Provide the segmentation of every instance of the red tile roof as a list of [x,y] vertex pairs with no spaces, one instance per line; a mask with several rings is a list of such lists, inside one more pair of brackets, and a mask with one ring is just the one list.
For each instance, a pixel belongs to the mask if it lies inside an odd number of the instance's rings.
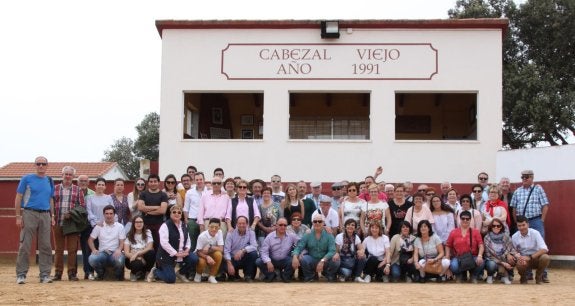
[[[61,178],[61,171],[63,167],[69,165],[75,168],[77,175],[84,174],[82,175],[87,175],[91,178],[99,177],[104,175],[114,167],[119,167],[116,162],[51,162],[48,164],[47,175],[56,178]],[[23,175],[36,172],[34,163],[30,162],[12,162],[0,168],[0,179],[20,179]]]

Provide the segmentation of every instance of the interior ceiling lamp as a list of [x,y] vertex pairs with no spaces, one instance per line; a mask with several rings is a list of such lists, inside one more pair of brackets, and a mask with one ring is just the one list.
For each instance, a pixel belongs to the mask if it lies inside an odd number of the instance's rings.
[[339,28],[339,22],[337,21],[321,21],[321,38],[324,39],[336,39],[340,37]]

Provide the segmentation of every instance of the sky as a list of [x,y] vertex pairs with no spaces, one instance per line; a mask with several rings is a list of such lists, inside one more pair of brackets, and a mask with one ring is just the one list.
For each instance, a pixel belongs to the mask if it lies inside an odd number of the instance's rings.
[[292,19],[446,19],[448,10],[454,7],[456,0],[359,0],[349,1],[301,0],[279,1],[243,0],[175,1],[125,0],[121,1],[8,0],[0,2],[0,139],[0,166],[13,162],[32,162],[36,156],[43,155],[53,162],[96,162],[101,160],[115,140],[125,136],[134,139],[138,137],[135,128],[148,112],[160,112],[161,39],[155,27],[155,20]]

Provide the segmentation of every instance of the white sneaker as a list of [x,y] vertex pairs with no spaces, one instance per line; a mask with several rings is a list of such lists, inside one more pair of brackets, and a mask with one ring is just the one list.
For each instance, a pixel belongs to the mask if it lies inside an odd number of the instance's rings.
[[135,273],[131,272],[130,273],[130,281],[132,282],[136,282],[137,280],[137,275]]
[[146,279],[147,282],[153,282],[155,280],[155,276],[154,273],[156,269],[156,267],[152,267],[147,276]]
[[492,284],[493,282],[493,276],[488,276],[486,281],[488,285],[489,284]]
[[509,280],[509,278],[507,277],[502,277],[501,280],[504,284],[509,285],[513,283]]
[[358,276],[358,277],[355,278],[354,281],[359,283],[363,283],[365,282],[362,278]]
[[53,282],[51,278],[48,276],[44,276],[46,277],[42,277],[40,280],[41,283],[51,283]]
[[340,276],[339,279],[340,282],[345,282],[346,281],[346,277],[344,276]]
[[410,276],[406,276],[406,278],[405,282],[408,283],[412,283],[413,281],[411,277]]
[[218,282],[215,277],[216,276],[209,276],[208,278],[208,282],[214,284],[218,283]]
[[200,283],[202,279],[202,275],[197,273],[196,273],[194,278],[194,282],[199,283]]
[[185,283],[189,283],[189,281],[186,276],[178,272],[176,272],[176,277],[181,280],[181,281]]
[[89,280],[95,280],[95,276],[94,273],[90,273],[88,277]]
[[371,281],[371,277],[370,275],[366,275],[363,280],[365,284],[366,283],[370,283]]
[[26,282],[26,277],[24,276],[17,276],[17,278],[16,283],[19,284],[25,284]]

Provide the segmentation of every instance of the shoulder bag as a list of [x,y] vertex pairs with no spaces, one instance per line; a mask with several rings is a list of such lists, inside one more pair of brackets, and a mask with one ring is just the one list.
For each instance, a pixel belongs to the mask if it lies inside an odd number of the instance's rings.
[[[441,275],[443,270],[441,260],[437,260],[436,262],[432,263],[430,263],[427,254],[425,254],[425,246],[422,240],[422,247],[426,258],[426,262],[424,268],[424,272],[428,274],[432,274]],[[429,239],[431,240],[431,236]],[[429,240],[427,244],[429,244]]]
[[471,270],[476,268],[476,263],[474,259],[471,251],[472,249],[472,238],[473,230],[470,226],[469,230],[470,244],[470,251],[469,251],[458,256],[459,266],[459,270],[462,271],[466,271]]

